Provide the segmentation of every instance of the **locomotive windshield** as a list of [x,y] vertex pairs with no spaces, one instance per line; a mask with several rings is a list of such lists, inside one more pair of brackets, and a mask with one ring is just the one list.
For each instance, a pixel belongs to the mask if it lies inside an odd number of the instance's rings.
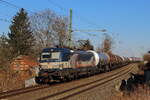
[[41,60],[58,60],[60,56],[60,52],[43,52],[41,56]]
[[51,55],[51,59],[59,59],[60,55],[60,52],[52,52]]
[[70,49],[64,48],[47,48],[43,49],[43,50],[40,57],[40,61],[41,63],[48,62],[53,62],[68,61],[70,58]]

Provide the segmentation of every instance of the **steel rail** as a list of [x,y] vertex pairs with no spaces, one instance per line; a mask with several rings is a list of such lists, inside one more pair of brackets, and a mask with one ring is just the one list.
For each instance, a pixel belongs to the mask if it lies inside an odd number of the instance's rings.
[[[131,70],[133,68],[127,68],[122,70],[118,72],[117,72],[112,75],[112,74],[108,76],[102,78],[91,82],[80,85],[72,88],[61,91],[47,96],[37,99],[40,100],[44,100],[52,98],[60,95],[74,90],[87,86],[95,83],[98,82],[105,80],[116,75],[118,76],[110,80],[105,81],[93,87],[96,87],[110,81],[119,77],[123,75]],[[61,99],[66,99],[70,97],[78,94],[82,92],[84,92],[88,90],[93,88],[92,86],[91,88],[83,90],[77,93],[67,96],[67,97]],[[120,72],[121,73],[123,74],[121,74],[120,76]],[[122,72],[125,72],[123,73]]]

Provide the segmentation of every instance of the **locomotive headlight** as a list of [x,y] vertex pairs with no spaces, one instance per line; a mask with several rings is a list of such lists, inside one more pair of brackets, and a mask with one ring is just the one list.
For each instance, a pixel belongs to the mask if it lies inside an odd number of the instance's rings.
[[40,70],[39,66],[35,67],[34,66],[35,76],[38,76],[39,72],[40,72]]
[[41,68],[43,69],[47,69],[49,67],[46,65],[42,65]]

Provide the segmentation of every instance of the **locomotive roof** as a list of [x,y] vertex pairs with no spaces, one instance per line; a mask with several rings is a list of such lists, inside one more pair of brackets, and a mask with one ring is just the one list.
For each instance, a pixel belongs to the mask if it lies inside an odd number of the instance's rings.
[[66,48],[45,48],[41,51],[44,52],[48,52],[52,51],[59,52],[70,52],[70,49]]

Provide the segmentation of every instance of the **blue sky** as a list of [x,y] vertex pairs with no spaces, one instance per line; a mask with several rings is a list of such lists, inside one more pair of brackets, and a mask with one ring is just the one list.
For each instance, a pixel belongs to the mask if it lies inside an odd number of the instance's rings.
[[[149,14],[150,8],[150,0],[5,0],[20,7],[22,7],[31,11],[36,12],[41,11],[48,8],[52,10],[58,14],[68,16],[69,14],[69,8],[73,8],[73,27],[77,29],[83,29],[87,30],[89,29],[93,30],[98,29],[107,29],[107,33],[111,35],[114,39],[115,42],[113,50],[116,53],[120,55],[129,56],[140,56],[144,53],[150,50],[150,29],[149,31],[150,23],[150,12]],[[80,33],[74,32],[73,36],[78,39],[90,39],[95,46],[98,46],[102,41],[102,32],[93,32],[89,34],[96,34],[96,36],[95,37],[91,35],[84,33]],[[1,2],[0,3],[0,18],[11,20],[12,16],[19,10],[12,7]],[[10,23],[0,21],[0,33],[4,32],[8,32],[8,30]],[[29,12],[30,16],[31,12]]]

